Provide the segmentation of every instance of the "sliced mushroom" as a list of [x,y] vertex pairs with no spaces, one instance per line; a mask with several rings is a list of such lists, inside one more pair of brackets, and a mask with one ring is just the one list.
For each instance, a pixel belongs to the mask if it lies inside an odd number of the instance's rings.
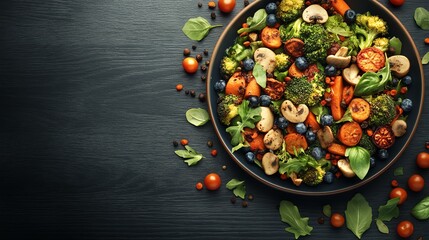
[[289,100],[284,100],[281,106],[281,112],[282,114],[289,122],[296,123],[304,122],[307,117],[309,113],[309,108],[304,104],[299,104],[296,108],[295,105]]
[[270,150],[276,150],[280,148],[282,146],[283,142],[283,136],[282,132],[278,129],[274,130],[275,129],[272,129],[266,133],[263,140],[264,142],[265,147]]
[[258,37],[258,34],[254,32],[250,33],[248,35],[250,42],[254,42],[257,41]]
[[255,62],[260,64],[267,73],[273,73],[274,70],[276,66],[275,55],[275,54],[271,49],[263,47],[256,49],[254,55]]
[[350,64],[351,60],[351,56],[347,56],[348,48],[346,47],[341,47],[336,53],[335,55],[329,55],[326,60],[328,64],[335,66],[337,68],[344,68],[348,66]]
[[278,156],[271,152],[268,152],[264,154],[262,158],[262,167],[265,173],[265,174],[270,175],[276,174],[279,168],[279,161]]
[[322,148],[327,148],[332,144],[334,140],[334,136],[330,127],[328,126],[324,126],[324,127],[318,130],[316,134]]
[[272,129],[272,128],[274,124],[274,116],[269,107],[260,107],[261,109],[261,119],[256,125],[257,129],[261,132],[267,132]]
[[340,169],[343,175],[344,176],[350,178],[354,177],[356,175],[354,171],[352,169],[349,162],[348,161],[344,159],[339,159],[337,163],[338,168]]
[[303,180],[302,179],[297,177],[297,174],[293,172],[293,173],[290,174],[290,176],[294,185],[299,186],[300,186]]
[[359,69],[357,65],[353,63],[354,64],[351,64],[349,68],[345,68],[343,71],[343,77],[345,80],[347,82],[352,85],[357,85],[361,77],[359,74]]
[[396,137],[400,137],[404,135],[406,133],[407,129],[407,123],[403,120],[400,119],[393,122],[392,126],[392,130],[395,136]]
[[394,55],[388,58],[391,68],[392,73],[396,76],[396,77],[401,78],[408,74],[408,73],[410,69],[410,62],[408,58],[406,56],[402,55]]
[[328,14],[326,10],[318,4],[313,4],[304,9],[302,16],[302,17],[305,22],[312,23],[317,23],[321,24],[326,22],[328,19]]

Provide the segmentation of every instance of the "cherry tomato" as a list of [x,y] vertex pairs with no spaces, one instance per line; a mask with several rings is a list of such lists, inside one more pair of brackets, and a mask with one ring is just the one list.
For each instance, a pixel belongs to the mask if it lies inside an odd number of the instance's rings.
[[405,1],[406,0],[389,0],[391,4],[398,7],[403,5]]
[[345,220],[344,216],[338,213],[333,213],[331,216],[330,221],[331,225],[336,228],[339,228],[343,226],[345,222]]
[[191,74],[195,73],[198,69],[198,64],[197,60],[193,57],[187,57],[183,59],[182,64],[183,67],[186,72]]
[[403,220],[405,221],[401,221],[397,226],[397,232],[400,237],[406,238],[410,237],[413,233],[414,232],[414,228],[413,223],[407,220]]
[[429,167],[429,153],[425,152],[421,152],[417,155],[416,162],[418,166],[419,167],[423,169],[428,169]]
[[419,192],[423,190],[424,186],[424,179],[421,175],[417,174],[413,174],[413,175],[409,177],[408,182],[408,186],[411,190],[415,192]]
[[228,13],[232,12],[235,7],[236,3],[236,0],[218,0],[218,6],[220,11],[224,13]]
[[404,203],[407,198],[407,194],[406,190],[400,187],[395,187],[397,188],[392,189],[390,193],[390,199],[392,199],[397,197],[401,198],[400,199],[398,203],[399,204],[400,204]]
[[212,191],[217,190],[220,188],[221,184],[221,180],[220,176],[216,173],[209,173],[204,179],[204,184],[206,188],[207,189]]

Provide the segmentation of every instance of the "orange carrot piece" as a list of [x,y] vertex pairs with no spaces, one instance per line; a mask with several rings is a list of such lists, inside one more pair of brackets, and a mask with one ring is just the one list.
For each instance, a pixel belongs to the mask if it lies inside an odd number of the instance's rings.
[[316,116],[310,111],[304,123],[305,123],[305,125],[309,127],[312,131],[316,131],[320,129],[320,125],[317,121]]
[[260,134],[250,142],[249,143],[251,151],[264,150],[265,150],[265,147],[263,139],[264,139],[264,135],[262,134]]
[[331,87],[331,101],[330,103],[332,115],[334,120],[337,121],[341,119],[345,112],[341,105],[343,90],[343,83],[342,76],[336,76],[334,82],[334,83]]
[[343,0],[331,0],[332,7],[334,8],[336,12],[337,12],[343,16],[344,16],[345,12],[350,9],[350,6]]
[[286,146],[286,148],[287,152],[293,155],[295,154],[295,150],[297,152],[299,152],[301,148],[305,150],[308,148],[308,144],[305,137],[303,135],[296,133],[290,133],[286,135],[284,139]]
[[346,148],[344,145],[335,143],[333,143],[326,149],[332,154],[338,155],[341,156],[345,156]]
[[244,96],[246,99],[250,97],[251,96],[255,96],[259,97],[261,94],[261,89],[257,82],[256,83],[256,79],[252,79],[247,85],[245,90],[245,94]]

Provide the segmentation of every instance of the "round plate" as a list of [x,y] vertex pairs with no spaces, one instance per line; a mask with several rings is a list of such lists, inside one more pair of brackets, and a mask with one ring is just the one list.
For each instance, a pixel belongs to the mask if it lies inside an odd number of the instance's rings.
[[406,135],[396,139],[395,145],[389,149],[389,159],[378,164],[370,170],[364,180],[359,180],[357,177],[353,178],[342,178],[332,184],[321,184],[315,187],[310,187],[303,184],[297,188],[291,181],[282,181],[278,175],[270,176],[266,175],[256,164],[247,162],[242,151],[231,153],[230,135],[225,131],[226,127],[220,123],[216,111],[217,102],[218,96],[214,89],[214,83],[220,79],[220,63],[226,49],[233,44],[237,36],[237,31],[248,16],[252,16],[259,8],[264,8],[268,1],[255,1],[238,14],[230,23],[226,28],[220,37],[214,49],[208,73],[207,88],[209,111],[216,132],[222,144],[234,161],[254,178],[271,187],[290,193],[304,195],[326,195],[335,194],[351,190],[359,187],[371,181],[382,174],[397,161],[409,143],[416,130],[422,109],[424,94],[424,76],[419,54],[415,45],[411,37],[405,28],[400,22],[388,9],[378,2],[374,1],[348,1],[349,6],[358,13],[364,13],[369,11],[374,15],[378,15],[388,23],[389,29],[389,35],[398,37],[403,43],[402,53],[408,57],[411,63],[411,67],[410,74],[413,79],[413,83],[407,95],[413,102],[413,109],[407,118],[408,128]]

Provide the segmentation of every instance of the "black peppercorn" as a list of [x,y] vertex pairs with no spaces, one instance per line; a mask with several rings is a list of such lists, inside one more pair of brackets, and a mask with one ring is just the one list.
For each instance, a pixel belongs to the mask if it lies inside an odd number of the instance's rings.
[[205,48],[203,52],[204,54],[205,55],[207,56],[208,54],[208,50],[206,49]]
[[321,218],[318,218],[317,222],[319,223],[317,224],[324,224],[324,220],[325,221],[323,217],[319,217]]
[[248,202],[247,201],[243,201],[242,203],[242,207],[245,208],[248,206]]
[[185,90],[185,94],[187,95],[191,92],[189,90]]
[[225,166],[224,164],[222,167],[222,170],[226,170],[227,168],[226,164]]
[[207,66],[205,65],[201,65],[200,68],[204,73],[207,69]]
[[198,4],[199,9],[200,8],[202,7],[202,3],[200,1]]
[[173,142],[173,146],[176,147],[178,146],[178,142],[174,140]]
[[198,96],[198,98],[201,102],[205,102],[206,98],[205,94],[204,93],[200,93]]
[[206,75],[202,75],[201,78],[202,81],[206,81],[207,77]]
[[197,54],[196,56],[196,60],[199,62],[201,62],[203,58],[201,54]]
[[185,48],[183,52],[184,57],[185,56],[189,56],[191,52],[189,48]]
[[244,5],[245,7],[249,5],[249,1],[248,0],[244,0]]
[[249,194],[248,196],[248,200],[252,201],[254,198],[253,194]]
[[192,49],[195,50],[196,50],[197,46],[196,45],[192,45]]
[[231,197],[230,201],[233,205],[234,204],[236,203],[236,198],[235,197]]
[[190,93],[191,97],[195,97],[196,95],[195,90],[190,90]]
[[205,63],[208,67],[210,65],[210,61],[208,60],[206,60]]
[[207,146],[211,148],[213,146],[213,142],[210,140],[208,141],[207,142]]
[[216,13],[214,12],[212,12],[210,16],[212,17],[210,18],[214,20],[215,18],[216,20]]

